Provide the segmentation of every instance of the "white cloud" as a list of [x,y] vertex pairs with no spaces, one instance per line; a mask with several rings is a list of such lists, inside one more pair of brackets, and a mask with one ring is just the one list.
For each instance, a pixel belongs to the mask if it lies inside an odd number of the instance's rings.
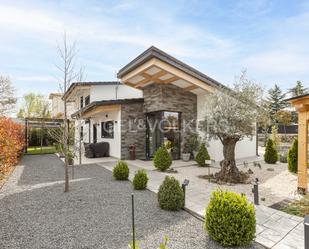
[[[78,16],[64,10],[60,13],[52,9],[48,10],[35,8],[37,7],[33,5],[25,6],[0,5],[0,13],[5,13],[0,15],[0,30],[4,31],[9,34],[18,36],[23,33],[49,43],[55,43],[56,38],[60,39],[64,29],[74,38],[81,42],[89,42],[96,43],[96,46],[103,42],[113,44],[119,43],[125,45],[145,48],[154,44],[178,56],[182,56],[194,58],[215,58],[228,56],[233,52],[235,47],[233,43],[227,39],[216,35],[204,29],[201,29],[196,26],[185,24],[169,16],[160,15],[155,26],[151,25],[151,15],[148,21],[137,23],[126,23],[125,21],[114,16],[117,11],[126,9],[131,6],[124,2],[118,5],[113,6],[109,9],[105,9],[105,13],[110,13],[103,16]],[[144,9],[135,9],[138,13],[142,13]],[[202,50],[197,49],[202,46]]]

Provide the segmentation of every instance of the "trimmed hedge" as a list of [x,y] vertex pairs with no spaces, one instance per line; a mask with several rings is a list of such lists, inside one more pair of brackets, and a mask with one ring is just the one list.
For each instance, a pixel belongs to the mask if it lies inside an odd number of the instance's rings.
[[210,160],[210,155],[209,157],[208,151],[205,145],[205,143],[202,143],[196,156],[195,160],[198,165],[198,166],[202,167],[206,166],[205,161],[206,160]]
[[293,143],[288,152],[287,160],[288,162],[288,170],[293,173],[297,173],[298,169],[298,139],[294,139]]
[[147,174],[145,170],[138,170],[135,175],[132,183],[135,190],[141,190],[146,188],[147,186],[148,178]]
[[159,205],[162,209],[172,211],[177,211],[184,207],[184,194],[182,189],[178,180],[177,180],[173,177],[166,176],[162,184],[160,185],[158,195],[158,199]]
[[165,146],[160,146],[162,147],[158,148],[154,155],[153,161],[155,168],[156,168],[161,171],[164,171],[170,167],[172,163],[172,158],[170,154],[168,152]]
[[127,180],[129,175],[129,168],[126,162],[122,161],[118,161],[118,162],[114,168],[113,169],[113,175],[116,180]]
[[264,161],[267,163],[271,164],[275,164],[278,160],[278,153],[275,147],[274,143],[272,139],[268,139],[267,142],[264,157]]
[[245,196],[233,192],[217,190],[212,192],[210,202],[206,210],[205,221],[205,228],[212,239],[224,246],[241,246],[249,244],[254,239],[256,230],[256,221],[254,208],[254,204],[249,204]]
[[18,124],[9,118],[3,117],[2,118],[0,114],[0,180],[8,173],[10,172],[11,167],[17,164],[19,159],[21,155],[25,144],[24,133],[24,129],[22,125]]

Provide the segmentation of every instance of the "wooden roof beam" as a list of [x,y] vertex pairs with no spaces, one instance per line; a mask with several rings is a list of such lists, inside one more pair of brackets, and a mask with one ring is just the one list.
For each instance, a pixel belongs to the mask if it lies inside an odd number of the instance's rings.
[[162,83],[162,80],[158,79],[168,73],[163,70],[162,70],[158,72],[153,75],[150,75],[144,72],[141,74],[144,78],[144,79],[140,81],[136,84],[135,83],[135,88],[141,87],[142,86],[146,84],[151,81],[157,82],[158,83]]
[[185,91],[189,91],[194,90],[198,88],[198,86],[194,85],[189,86],[182,89]]
[[173,82],[179,79],[177,76],[174,76],[168,79],[164,80],[163,79],[163,83],[168,84]]

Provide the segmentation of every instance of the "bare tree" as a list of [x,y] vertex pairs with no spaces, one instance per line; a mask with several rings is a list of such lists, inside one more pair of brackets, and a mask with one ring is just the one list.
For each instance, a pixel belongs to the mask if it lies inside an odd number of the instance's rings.
[[[64,33],[62,39],[62,43],[58,44],[57,48],[60,60],[60,63],[56,66],[61,73],[61,81],[59,86],[62,93],[64,95],[72,83],[74,81],[78,80],[82,77],[83,69],[77,70],[76,69],[77,49],[75,41],[71,43],[68,40],[66,33]],[[63,97],[64,109],[64,122],[62,138],[63,149],[65,158],[65,183],[64,192],[69,192],[69,177],[68,162],[68,158],[70,154],[69,143],[69,121],[67,115],[67,99]]]
[[10,79],[7,77],[1,76],[0,74],[0,116],[3,115],[4,115],[11,111],[14,106],[15,105],[17,100],[14,96],[14,88],[12,87]]

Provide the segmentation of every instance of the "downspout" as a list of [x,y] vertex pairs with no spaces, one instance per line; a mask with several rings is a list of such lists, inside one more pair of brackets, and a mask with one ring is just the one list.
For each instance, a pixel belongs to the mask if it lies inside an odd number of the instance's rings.
[[118,97],[118,90],[120,82],[118,80],[115,90],[115,98],[117,101]]

